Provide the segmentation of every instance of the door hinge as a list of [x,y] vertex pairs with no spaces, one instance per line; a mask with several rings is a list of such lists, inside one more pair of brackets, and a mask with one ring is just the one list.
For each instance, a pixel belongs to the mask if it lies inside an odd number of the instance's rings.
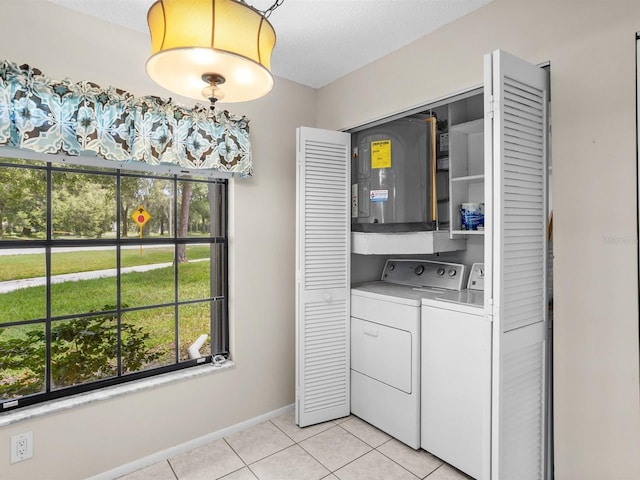
[[487,110],[484,114],[489,118],[493,118],[494,116],[495,106],[494,95],[490,94],[487,101]]

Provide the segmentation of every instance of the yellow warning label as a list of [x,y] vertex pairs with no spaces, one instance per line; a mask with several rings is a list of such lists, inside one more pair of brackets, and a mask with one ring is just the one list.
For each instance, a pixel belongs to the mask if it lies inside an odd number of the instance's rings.
[[378,141],[371,142],[371,169],[391,168],[391,140],[382,140]]

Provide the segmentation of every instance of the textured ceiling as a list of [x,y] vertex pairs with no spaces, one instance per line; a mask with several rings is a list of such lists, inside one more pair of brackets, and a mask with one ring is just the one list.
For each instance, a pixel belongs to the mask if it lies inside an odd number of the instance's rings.
[[[284,0],[284,4],[272,13],[270,20],[276,30],[277,42],[272,58],[272,71],[275,75],[312,87],[319,88],[348,73],[381,57],[490,2],[492,0]],[[147,10],[154,0],[48,0],[53,3],[85,13],[128,28],[148,34],[146,19]],[[249,4],[260,10],[266,10],[275,0],[247,0]]]

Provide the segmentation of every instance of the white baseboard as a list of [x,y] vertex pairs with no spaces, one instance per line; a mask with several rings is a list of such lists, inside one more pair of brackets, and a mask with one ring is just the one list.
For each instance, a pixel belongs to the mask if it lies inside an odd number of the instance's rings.
[[133,472],[193,449],[245,429],[294,410],[294,403],[286,406],[228,427],[208,434],[173,447],[163,450],[113,469],[88,478],[87,480],[111,480]]

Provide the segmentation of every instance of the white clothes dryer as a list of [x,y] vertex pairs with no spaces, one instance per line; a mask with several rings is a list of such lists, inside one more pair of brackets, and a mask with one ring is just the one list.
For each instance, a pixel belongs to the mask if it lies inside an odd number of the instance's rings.
[[415,449],[420,448],[420,360],[421,304],[423,298],[433,298],[463,288],[465,276],[465,266],[461,264],[405,259],[390,259],[386,262],[380,281],[354,286],[351,290],[351,412],[355,415]]

